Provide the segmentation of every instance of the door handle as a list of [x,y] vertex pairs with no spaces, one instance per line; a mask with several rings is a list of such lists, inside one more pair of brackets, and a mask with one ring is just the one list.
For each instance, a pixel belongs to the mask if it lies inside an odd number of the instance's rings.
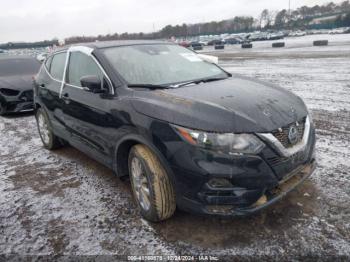
[[70,101],[69,95],[70,94],[66,93],[62,95],[62,99],[66,102],[64,103],[69,103]]
[[40,84],[39,87],[44,88],[45,88],[45,84]]

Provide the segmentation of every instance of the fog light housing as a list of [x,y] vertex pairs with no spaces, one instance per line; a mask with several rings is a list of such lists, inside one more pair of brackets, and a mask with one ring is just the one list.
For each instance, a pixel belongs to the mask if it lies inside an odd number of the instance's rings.
[[223,178],[214,178],[212,179],[207,183],[209,187],[214,188],[232,188],[233,186],[231,182],[227,179]]

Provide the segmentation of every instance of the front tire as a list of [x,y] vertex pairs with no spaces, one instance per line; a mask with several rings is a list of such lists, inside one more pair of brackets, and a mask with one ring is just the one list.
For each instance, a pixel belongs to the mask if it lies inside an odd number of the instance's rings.
[[40,135],[40,137],[45,148],[49,150],[53,150],[62,147],[62,143],[60,141],[59,137],[58,137],[52,132],[52,128],[47,113],[41,108],[39,108],[36,112],[36,117],[38,130]]
[[175,194],[173,186],[168,175],[155,154],[146,146],[139,144],[132,148],[129,155],[129,170],[133,193],[136,201],[140,210],[141,215],[146,219],[153,222],[158,222],[169,218],[174,214],[176,207]]

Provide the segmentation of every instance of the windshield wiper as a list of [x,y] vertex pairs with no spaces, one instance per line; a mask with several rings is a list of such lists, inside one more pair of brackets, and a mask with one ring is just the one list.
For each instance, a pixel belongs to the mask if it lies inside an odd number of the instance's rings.
[[169,87],[170,86],[162,85],[146,84],[129,84],[128,87],[133,88],[146,88],[154,90],[157,89],[168,89]]
[[214,78],[207,78],[196,80],[186,82],[178,84],[172,85],[170,86],[172,87],[176,87],[174,88],[181,87],[192,84],[197,84],[209,82],[222,80],[227,79],[226,77],[222,78],[222,77],[220,78],[216,77]]
[[164,85],[146,84],[129,84],[128,87],[133,88],[146,88],[154,90],[157,89],[165,89],[181,87],[192,84],[197,84],[209,82],[213,81],[217,81],[226,79],[226,77],[214,77],[212,78],[204,78],[202,79],[185,82],[179,84],[169,85]]

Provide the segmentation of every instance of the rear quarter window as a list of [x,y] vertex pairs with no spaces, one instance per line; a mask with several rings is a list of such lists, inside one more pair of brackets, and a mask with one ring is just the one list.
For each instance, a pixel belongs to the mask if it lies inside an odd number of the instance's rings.
[[51,56],[47,58],[45,62],[46,69],[47,68],[50,72],[51,61],[52,63],[53,56]]

